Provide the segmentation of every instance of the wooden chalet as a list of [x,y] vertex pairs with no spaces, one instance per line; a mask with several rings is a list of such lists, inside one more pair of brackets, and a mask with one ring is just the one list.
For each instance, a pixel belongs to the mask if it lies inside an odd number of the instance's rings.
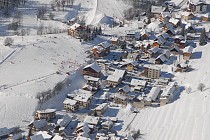
[[81,24],[76,23],[72,25],[68,31],[68,34],[76,38],[82,37],[86,30],[86,27],[84,26],[79,25]]
[[95,77],[100,78],[101,74],[101,69],[98,65],[97,63],[94,63],[90,64],[84,67],[83,70],[83,75],[85,75]]

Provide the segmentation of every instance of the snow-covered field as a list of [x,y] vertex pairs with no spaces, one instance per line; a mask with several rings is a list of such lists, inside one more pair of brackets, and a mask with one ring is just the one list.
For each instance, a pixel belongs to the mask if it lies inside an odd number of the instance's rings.
[[[66,76],[66,72],[69,72],[71,75],[74,74],[75,70],[82,66],[85,61],[85,55],[84,50],[87,49],[85,45],[82,46],[78,39],[76,40],[65,34],[57,34],[59,35],[33,36],[24,37],[22,42],[21,37],[14,37],[15,44],[20,44],[18,49],[5,61],[0,65],[0,75],[1,95],[0,102],[2,107],[0,115],[1,119],[0,127],[13,125],[8,119],[15,115],[10,114],[10,110],[14,110],[20,114],[23,114],[18,117],[13,118],[12,122],[20,122],[23,116],[30,117],[35,109],[37,103],[35,97],[36,93],[50,89],[52,89],[55,85],[57,83],[64,80]],[[56,74],[57,70],[61,72],[61,74]],[[14,105],[16,109],[12,109]],[[28,109],[28,107],[32,108],[34,109]],[[22,97],[22,100],[18,99]],[[9,102],[14,104],[7,103]]]

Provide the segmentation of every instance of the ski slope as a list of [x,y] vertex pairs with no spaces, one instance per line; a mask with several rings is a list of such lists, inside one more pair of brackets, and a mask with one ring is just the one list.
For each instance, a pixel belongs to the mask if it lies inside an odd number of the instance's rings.
[[[99,24],[103,24],[104,23],[100,23],[101,19],[105,17],[108,17],[122,19],[123,17],[123,12],[124,10],[129,8],[130,6],[126,4],[125,5],[122,1],[114,0],[105,0],[107,1],[101,0],[76,0],[75,3],[76,4],[80,4],[81,2],[81,9],[82,15],[84,15],[86,20],[86,24],[88,25],[91,24],[95,25]],[[105,24],[112,24],[112,22],[108,23]]]

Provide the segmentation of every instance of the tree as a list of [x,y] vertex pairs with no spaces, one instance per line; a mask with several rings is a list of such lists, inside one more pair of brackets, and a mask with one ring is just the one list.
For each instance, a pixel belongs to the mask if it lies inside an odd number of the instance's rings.
[[4,45],[7,46],[11,46],[14,40],[12,38],[8,37],[4,40]]
[[61,0],[61,4],[63,8],[63,12],[64,10],[64,9],[66,1],[65,0]]
[[200,83],[198,86],[198,90],[200,90],[202,92],[206,86],[204,85],[206,84]]
[[50,12],[49,15],[49,19],[53,20],[55,15],[54,14]]
[[122,48],[120,49],[124,49],[122,50],[126,49],[126,45],[127,45],[126,41],[123,41],[120,47]]
[[203,46],[204,45],[207,43],[206,40],[207,37],[206,34],[205,28],[203,28],[201,32],[201,34],[199,40],[199,45]]
[[140,130],[138,130],[133,134],[132,138],[133,136],[134,140],[138,139],[140,136],[141,135]]
[[187,87],[186,91],[188,94],[191,93],[192,89],[190,86],[188,87]]
[[37,30],[37,35],[43,35],[44,30],[44,26],[43,23],[41,23]]
[[38,18],[42,20],[43,20],[45,15],[47,11],[47,7],[43,6],[39,8],[38,7],[37,20]]

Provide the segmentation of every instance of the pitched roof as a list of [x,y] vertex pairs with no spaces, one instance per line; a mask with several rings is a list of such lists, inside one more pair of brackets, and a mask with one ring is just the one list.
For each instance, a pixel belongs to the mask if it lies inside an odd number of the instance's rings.
[[52,135],[49,135],[48,132],[44,131],[40,131],[36,133],[38,134],[36,135],[40,135],[41,134],[42,135],[44,139],[51,139],[52,137]]
[[147,98],[149,98],[153,101],[155,101],[161,90],[161,88],[159,87],[153,87],[147,96]]
[[96,71],[96,72],[100,72],[101,70],[100,66],[95,62],[93,63],[88,65],[83,68],[83,69],[90,68]]
[[76,104],[77,102],[77,101],[70,99],[65,99],[63,103],[66,104],[68,104],[72,106]]
[[156,6],[152,5],[151,8],[151,13],[161,13],[163,11],[163,7],[161,6]]
[[183,51],[184,52],[192,53],[194,48],[192,46],[188,46],[184,48]]
[[107,41],[103,42],[97,45],[104,47],[102,48],[109,48],[111,46],[111,42]]
[[163,12],[160,14],[164,17],[171,17],[171,16],[170,12]]
[[107,81],[118,82],[119,82],[120,78],[120,77],[112,75],[110,75],[107,77]]
[[206,0],[189,0],[190,3],[196,5],[202,4],[206,4]]
[[125,76],[126,71],[125,70],[115,69],[114,74],[113,72],[113,76],[114,76],[118,77],[123,78],[124,74]]
[[84,122],[89,123],[87,124],[97,125],[100,119],[99,117],[91,116],[87,116],[84,118]]
[[48,113],[52,113],[56,112],[56,109],[48,109],[44,110],[38,110],[37,112],[41,114],[44,113],[42,114]]
[[41,134],[36,135],[32,136],[29,138],[32,140],[45,140]]
[[171,18],[170,17],[169,22],[175,25],[177,25],[178,24],[180,20],[175,18]]
[[72,118],[67,114],[63,116],[63,118],[58,120],[57,123],[58,125],[62,127],[66,127],[72,120]]
[[4,127],[5,128],[0,128],[0,137],[7,135],[10,133],[8,128]]
[[122,90],[126,93],[130,92],[131,88],[127,85],[123,86],[121,89],[120,87],[118,91]]
[[147,82],[143,80],[135,79],[133,78],[131,81],[131,85],[134,86],[145,86]]
[[40,129],[46,126],[47,125],[47,121],[44,119],[40,119],[42,120],[35,120],[33,123],[33,124],[36,129]]
[[108,103],[103,103],[101,104],[94,109],[96,110],[101,110],[107,107],[108,107]]
[[160,55],[156,58],[156,60],[160,59],[163,63],[164,62],[167,60],[166,57],[162,54]]
[[[83,102],[87,102],[92,96],[92,94],[88,91],[82,90],[83,92],[79,92],[79,90],[76,90],[77,91],[73,91],[77,94],[76,95],[73,99],[77,101]],[[81,88],[80,90],[81,91]],[[88,94],[88,92],[89,92],[89,93]]]
[[57,135],[56,134],[52,140],[63,140],[63,138],[61,136]]
[[80,24],[76,23],[74,24],[71,26],[70,25],[70,29],[74,30],[78,28],[79,26],[80,28]]

